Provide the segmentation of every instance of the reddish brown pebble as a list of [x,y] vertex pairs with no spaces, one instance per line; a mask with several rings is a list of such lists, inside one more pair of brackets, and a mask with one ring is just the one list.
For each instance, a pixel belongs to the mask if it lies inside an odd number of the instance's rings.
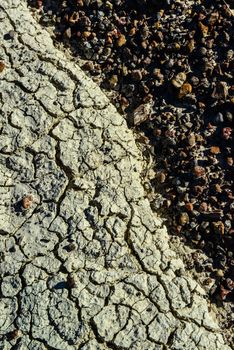
[[179,91],[178,97],[181,98],[185,97],[187,95],[192,93],[192,88],[191,84],[187,83],[184,83],[181,87]]
[[205,175],[205,169],[203,167],[199,166],[195,166],[194,169],[194,173],[196,177],[200,177]]
[[156,128],[156,130],[155,128],[153,132],[155,136],[161,136],[162,131],[161,130]]
[[228,294],[231,293],[231,290],[229,290],[225,289],[221,284],[220,291],[220,297],[222,301],[225,300]]
[[136,28],[134,27],[130,30],[129,35],[130,36],[134,36],[136,33]]
[[217,146],[212,146],[210,150],[211,153],[214,154],[219,154],[220,152],[220,148]]
[[188,211],[192,211],[193,209],[193,204],[191,203],[187,203],[186,202],[185,207]]
[[125,35],[121,34],[117,42],[117,46],[120,47],[126,44],[126,40]]
[[5,68],[5,64],[2,62],[0,62],[0,74]]
[[24,209],[29,209],[31,207],[33,200],[33,199],[32,195],[27,195],[29,196],[25,196],[22,200],[22,205]]
[[224,127],[226,128],[223,128],[222,134],[224,139],[226,139],[226,140],[230,138],[232,131],[233,130],[229,127]]
[[123,111],[129,106],[129,102],[125,97],[121,97],[121,98],[120,102],[122,111]]

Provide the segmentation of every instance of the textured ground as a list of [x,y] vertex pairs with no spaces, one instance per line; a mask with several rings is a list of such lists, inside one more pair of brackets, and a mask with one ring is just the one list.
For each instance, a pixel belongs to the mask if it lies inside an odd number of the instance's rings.
[[60,52],[54,48],[48,33],[42,30],[31,17],[24,1],[12,0],[2,0],[0,6],[1,64],[0,147],[0,264],[1,284],[0,307],[0,348],[4,350],[17,349],[79,349],[86,350],[109,349],[156,350],[175,349],[228,349],[215,321],[209,313],[204,291],[187,275],[182,263],[169,247],[167,233],[161,219],[153,216],[139,179],[143,164],[142,157],[125,122],[101,91],[72,63]]

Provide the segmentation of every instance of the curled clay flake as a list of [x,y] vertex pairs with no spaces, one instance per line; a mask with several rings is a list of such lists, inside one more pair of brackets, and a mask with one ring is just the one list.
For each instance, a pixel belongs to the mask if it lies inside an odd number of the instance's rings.
[[33,201],[33,197],[32,195],[28,195],[24,197],[23,197],[22,201],[22,205],[24,209],[29,209],[31,206]]

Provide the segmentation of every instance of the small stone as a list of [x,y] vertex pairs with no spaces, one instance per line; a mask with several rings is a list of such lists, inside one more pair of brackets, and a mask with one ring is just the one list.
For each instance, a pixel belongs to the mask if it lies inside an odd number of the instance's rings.
[[194,39],[192,39],[188,42],[187,47],[190,53],[194,50],[195,46],[195,42]]
[[231,137],[232,131],[233,130],[229,127],[225,127],[224,129],[223,127],[222,134],[223,138],[226,140],[227,140]]
[[134,36],[136,33],[136,28],[134,27],[132,28],[131,29],[129,33],[129,36]]
[[208,209],[208,204],[205,202],[203,202],[200,204],[199,211],[204,212],[206,212]]
[[181,46],[179,43],[175,43],[174,46],[175,49],[178,50],[182,47]]
[[118,82],[118,76],[116,75],[112,75],[112,76],[109,80],[109,84],[111,88],[115,88],[117,86]]
[[199,28],[203,37],[206,37],[208,34],[209,28],[207,26],[203,25],[202,21],[201,23],[200,21],[198,25],[199,27]]
[[94,65],[92,61],[88,61],[81,67],[86,71],[93,71],[94,69]]
[[214,26],[214,25],[217,21],[219,17],[219,13],[218,11],[216,12],[211,13],[210,17],[208,21],[209,25]]
[[177,88],[180,88],[184,83],[186,79],[186,74],[184,72],[180,72],[180,74],[179,72],[173,80],[172,78],[172,85]]
[[219,277],[223,277],[224,275],[224,271],[220,269],[219,268],[216,272],[216,276]]
[[79,17],[79,13],[78,12],[74,12],[69,19],[69,22],[73,24],[74,24],[78,21]]
[[194,147],[196,143],[196,138],[194,134],[193,133],[189,135],[188,139],[188,143],[190,147]]
[[29,209],[31,207],[33,200],[33,199],[32,195],[29,195],[25,196],[22,200],[22,205],[24,209]]
[[133,79],[137,81],[143,80],[142,79],[142,74],[140,70],[133,70],[131,74]]
[[203,102],[199,101],[198,104],[199,108],[201,109],[205,109],[206,106]]
[[90,37],[92,33],[89,31],[84,31],[82,34],[82,36],[84,39],[88,39]]
[[221,193],[222,191],[221,186],[219,184],[215,184],[215,190],[217,193]]
[[231,157],[227,157],[227,163],[229,166],[233,166],[233,158]]
[[125,35],[121,34],[117,41],[117,46],[120,47],[121,47],[126,44],[126,40],[127,42]]
[[161,172],[159,175],[159,179],[160,183],[164,183],[166,179],[166,177],[165,173]]
[[160,129],[156,128],[153,130],[153,134],[158,137],[161,136],[162,132]]
[[217,146],[212,146],[210,150],[211,153],[214,154],[219,154],[220,152],[220,148]]
[[204,189],[204,187],[202,186],[196,185],[198,186],[194,186],[194,190],[197,195],[201,195],[203,193]]
[[231,112],[227,112],[226,115],[228,122],[230,122],[230,124],[233,120],[233,114]]
[[66,39],[70,39],[72,35],[71,30],[71,28],[70,28],[66,29],[66,31],[64,32],[64,36]]
[[113,4],[111,2],[107,1],[106,3],[106,7],[110,10],[114,9],[113,8]]
[[226,284],[229,289],[232,290],[234,289],[234,282],[231,278],[227,278],[226,280]]
[[225,101],[228,95],[228,86],[226,82],[222,81],[216,83],[213,91],[211,95],[213,98],[218,99],[225,99]]
[[187,224],[188,222],[189,224],[189,215],[185,212],[184,212],[180,215],[179,222],[181,226],[183,226]]
[[2,62],[0,62],[0,74],[5,68],[5,64]]
[[196,141],[199,142],[203,142],[204,140],[203,136],[198,134],[196,136]]
[[135,126],[140,124],[147,120],[150,116],[151,114],[152,106],[150,102],[149,103],[143,104],[142,104],[136,108],[133,112],[131,117],[132,119],[132,121]]
[[229,290],[225,289],[221,284],[220,289],[220,297],[222,301],[226,299],[227,295],[231,293],[231,290]]
[[187,95],[192,93],[192,88],[191,84],[187,83],[184,83],[181,87],[179,91],[178,97],[181,98],[185,97]]
[[148,45],[147,41],[143,41],[141,42],[141,46],[145,51],[147,49]]
[[214,123],[220,124],[218,123],[223,123],[224,122],[224,118],[222,113],[218,112],[220,113],[216,113],[218,114],[216,115],[214,121],[216,122]]
[[69,243],[69,244],[66,248],[67,251],[70,252],[76,249],[77,247],[75,243]]
[[6,34],[5,34],[4,38],[8,40],[12,40],[16,37],[17,33],[16,31],[12,30],[11,30]]
[[122,110],[124,111],[129,105],[129,100],[128,102],[127,98],[123,97],[122,96],[120,102]]
[[212,224],[215,232],[220,234],[223,235],[224,235],[225,229],[224,225],[222,221],[216,221],[218,222],[213,222]]
[[194,173],[196,177],[200,177],[205,175],[205,169],[203,167],[199,166],[195,166],[194,169]]
[[186,203],[185,206],[186,209],[191,212],[192,210],[193,212],[193,204],[189,202],[190,203]]

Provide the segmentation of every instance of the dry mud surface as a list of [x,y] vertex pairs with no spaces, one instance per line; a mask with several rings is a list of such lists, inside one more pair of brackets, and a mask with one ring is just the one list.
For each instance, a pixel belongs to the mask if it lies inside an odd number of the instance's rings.
[[141,184],[140,175],[144,165],[142,156],[135,144],[132,132],[128,129],[124,120],[97,86],[73,63],[68,60],[63,53],[55,49],[48,33],[40,28],[31,15],[24,1],[12,0],[2,0],[0,6],[0,26],[1,44],[0,51],[2,66],[1,79],[0,132],[0,264],[1,284],[0,307],[0,349],[67,349],[97,350],[106,349],[158,350],[229,349],[214,317],[209,312],[205,293],[197,283],[187,275],[182,262],[169,247],[168,236],[162,220],[153,214]]

